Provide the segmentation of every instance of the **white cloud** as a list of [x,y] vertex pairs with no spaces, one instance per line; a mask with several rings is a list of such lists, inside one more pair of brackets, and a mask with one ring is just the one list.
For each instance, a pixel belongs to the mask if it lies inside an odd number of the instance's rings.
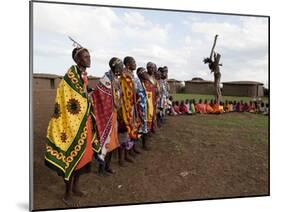
[[124,15],[123,19],[125,24],[132,27],[144,27],[151,24],[151,23],[145,20],[145,19],[140,13],[136,12],[125,12]]
[[[49,66],[51,72],[63,72],[62,67],[72,63],[71,58],[71,43],[66,36],[69,35],[85,46],[92,50],[92,75],[101,76],[108,68],[108,62],[111,57],[116,56],[122,58],[128,55],[134,56],[138,66],[145,66],[148,61],[153,61],[159,66],[167,65],[170,71],[169,77],[181,80],[188,80],[197,76],[209,80],[213,78],[206,64],[202,62],[203,58],[209,56],[211,46],[215,34],[219,34],[216,50],[222,54],[222,79],[226,81],[239,80],[258,80],[263,82],[267,81],[267,25],[263,18],[237,17],[236,21],[216,21],[215,15],[210,19],[205,19],[193,13],[190,19],[174,22],[170,21],[167,14],[167,19],[156,22],[138,10],[121,10],[109,8],[44,4],[35,4],[34,19],[34,39],[35,55],[44,58],[37,63],[35,71],[47,70],[44,65]],[[188,29],[185,35],[178,36],[180,27]],[[40,65],[40,61],[45,61],[45,63]],[[181,45],[174,45],[175,41]]]
[[[101,75],[104,71],[108,69],[108,62],[111,56],[116,56],[123,57],[130,54],[141,60],[152,58],[159,55],[162,49],[158,49],[157,45],[163,45],[167,42],[169,25],[161,26],[158,24],[154,24],[148,20],[146,20],[144,16],[137,12],[126,12],[122,15],[118,15],[112,9],[100,7],[95,8],[89,7],[65,5],[39,4],[35,7],[34,15],[35,43],[35,54],[43,56],[55,57],[65,56],[67,43],[70,47],[70,42],[66,35],[70,35],[80,43],[90,48],[93,52],[93,67],[97,67],[99,71],[95,74]],[[42,38],[50,32],[54,37],[60,37],[60,39],[65,39],[62,43],[49,39],[47,40],[47,44],[42,41]],[[54,45],[55,41],[58,45]]]
[[210,43],[213,41],[215,33],[219,35],[218,42],[217,46],[221,48],[231,49],[235,48],[237,52],[237,50],[257,49],[258,48],[267,46],[267,40],[268,32],[267,25],[264,19],[251,17],[244,17],[240,19],[241,23],[236,24],[227,22],[219,23],[221,22],[194,22],[192,25],[192,32],[203,34],[205,41]]

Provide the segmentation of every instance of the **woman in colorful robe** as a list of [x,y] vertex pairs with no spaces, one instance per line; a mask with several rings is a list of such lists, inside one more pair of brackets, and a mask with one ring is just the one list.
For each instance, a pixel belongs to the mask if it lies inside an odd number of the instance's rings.
[[233,112],[233,105],[232,101],[229,101],[227,105],[228,112]]
[[137,74],[138,78],[135,79],[137,91],[137,109],[138,113],[141,123],[139,130],[139,132],[141,135],[142,144],[142,148],[145,150],[149,150],[148,149],[146,142],[146,139],[148,131],[147,122],[147,111],[148,107],[147,100],[146,91],[143,82],[146,80],[148,80],[148,75],[144,68],[142,67],[141,67],[137,69]]
[[168,91],[167,83],[166,79],[167,75],[163,68],[161,67],[159,67],[158,70],[159,71],[161,75],[160,84],[160,103],[159,103],[161,123],[163,123],[165,114],[166,114],[167,104],[167,100],[169,96]]
[[258,105],[257,113],[262,114],[265,112],[265,106],[264,102],[260,102]]
[[155,122],[157,127],[160,128],[161,126],[161,111],[160,104],[161,90],[160,86],[161,74],[159,70],[156,70],[155,72],[156,88],[156,98],[155,107],[156,113]]
[[142,82],[145,78],[146,77],[145,72],[146,72],[144,68],[142,67],[141,67],[137,69],[137,72],[138,78],[135,78],[136,85],[137,91],[137,109],[140,120],[141,120],[141,124],[139,129],[139,133],[143,134],[147,134],[148,133],[147,124],[147,101],[146,92],[144,86]]
[[254,102],[252,101],[250,101],[249,106],[249,112],[251,113],[255,113],[256,111],[256,107]]
[[208,102],[207,99],[206,99],[204,103],[205,105],[205,110],[207,114],[210,114],[214,112],[213,109]]
[[168,68],[169,67],[165,66],[162,68],[162,72],[161,76],[162,80],[163,98],[161,101],[161,103],[163,106],[163,113],[162,113],[164,117],[166,115],[166,111],[168,107],[167,101],[169,97],[169,93],[170,89],[169,84],[167,80],[168,80]]
[[248,103],[246,101],[243,106],[243,112],[249,112],[250,108]]
[[[125,152],[125,160],[129,162],[133,162],[133,160],[127,156],[131,148],[136,154],[140,152],[135,148],[134,144],[139,138],[138,130],[140,125],[139,117],[138,117],[136,105],[136,91],[134,79],[133,72],[136,68],[136,63],[133,57],[128,56],[124,58],[124,62],[125,68],[122,73],[121,76],[122,101],[122,112],[118,122],[120,129],[125,129],[126,132],[119,134],[121,145]],[[122,156],[122,149],[119,149],[120,159]],[[119,164],[122,165],[122,158]],[[132,155],[134,153],[130,152]]]
[[200,99],[198,105],[197,103],[195,109],[197,113],[203,114],[207,113],[206,112],[205,108],[206,109],[205,104],[203,104],[202,99]]
[[[171,107],[169,115],[176,116],[174,115],[178,115],[178,114],[175,109],[176,105],[176,103],[174,100],[172,103],[172,107]],[[179,111],[178,110],[178,112],[179,112]]]
[[196,114],[196,110],[195,107],[196,103],[195,99],[191,100],[190,101],[190,106],[189,110],[191,113],[192,114]]
[[224,112],[222,104],[221,106],[220,103],[219,103],[215,100],[212,109],[213,107],[213,113],[216,114],[220,114]]
[[154,123],[156,115],[156,106],[155,108],[156,102],[156,86],[157,84],[154,75],[155,64],[151,62],[148,62],[147,65],[148,80],[145,80],[144,83],[145,88],[147,97],[148,107],[148,113],[147,122],[148,128],[150,132],[154,132]]
[[185,103],[184,104],[184,100],[182,100],[179,107],[179,111],[183,114],[188,114],[188,109]]
[[237,112],[244,112],[244,103],[242,99],[241,101],[237,103],[237,109],[236,107]]
[[190,103],[188,99],[186,99],[184,104],[187,110],[187,114],[190,115],[192,114],[190,110]]
[[147,99],[148,108],[147,111],[147,126],[149,131],[152,131],[154,115],[155,108],[154,108],[155,90],[154,81],[149,76],[149,79],[144,81],[143,83],[145,88]]
[[55,108],[54,113],[49,123],[47,134],[45,159],[46,165],[57,172],[65,180],[65,192],[63,200],[67,206],[78,206],[72,199],[72,193],[82,197],[84,193],[78,188],[79,179],[80,175],[86,171],[89,171],[90,164],[93,156],[93,151],[100,152],[100,144],[97,138],[94,116],[92,114],[92,109],[87,87],[88,81],[86,68],[90,67],[90,55],[87,49],[81,47],[77,47],[72,51],[72,56],[77,65],[72,66],[65,75],[61,81],[57,89]]
[[172,111],[172,107],[173,97],[171,96],[170,95],[167,101],[167,106],[168,104],[167,110],[167,114],[170,115],[171,115]]
[[225,112],[224,107],[225,109],[225,104],[221,101],[219,105],[219,107],[220,113],[224,113]]
[[175,101],[173,105],[173,107],[174,111],[178,114],[182,114],[180,111],[179,101]]
[[109,173],[113,173],[113,171],[110,167],[110,164],[113,150],[119,147],[118,135],[117,116],[117,112],[121,107],[121,87],[119,82],[118,77],[121,73],[123,69],[123,62],[119,58],[113,57],[109,62],[110,69],[99,81],[97,85],[92,94],[93,100],[93,104],[95,109],[94,112],[96,119],[98,133],[100,141],[102,147],[101,154],[99,155],[102,160],[105,160],[105,164],[100,163],[99,170],[99,174],[104,174],[104,170]]
[[232,106],[232,110],[233,112],[237,112],[238,108],[237,110],[238,106],[238,103],[237,105],[236,100],[234,100]]

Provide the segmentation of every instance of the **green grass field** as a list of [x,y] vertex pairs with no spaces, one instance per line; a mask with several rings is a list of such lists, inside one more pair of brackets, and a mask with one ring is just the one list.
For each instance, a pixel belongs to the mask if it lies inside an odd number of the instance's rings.
[[[173,96],[174,100],[179,101],[189,99],[195,99],[197,102],[200,98],[201,99],[204,101],[206,98],[208,101],[215,98],[214,97],[213,95],[209,95],[191,94],[187,94],[177,93],[175,94],[170,94]],[[252,97],[248,97],[232,96],[222,96],[222,101],[228,100],[229,101],[234,101],[234,100],[238,101],[242,100],[247,102],[254,99]],[[264,102],[268,102],[268,97],[261,97],[261,98]]]

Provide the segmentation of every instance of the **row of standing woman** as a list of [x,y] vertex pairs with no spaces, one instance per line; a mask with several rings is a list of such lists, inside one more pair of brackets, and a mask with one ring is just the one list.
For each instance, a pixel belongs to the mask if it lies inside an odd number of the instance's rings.
[[167,79],[168,67],[161,67],[157,69],[156,64],[148,61],[146,69],[142,67],[137,69],[137,78],[133,73],[136,69],[136,62],[133,57],[127,56],[122,60],[116,57],[111,58],[109,62],[110,70],[104,74],[94,88],[89,88],[87,73],[86,69],[90,67],[91,63],[91,59],[89,51],[82,47],[76,47],[72,53],[72,57],[76,64],[70,67],[58,86],[56,95],[54,112],[49,124],[47,132],[45,160],[46,165],[57,172],[59,176],[63,177],[65,184],[65,192],[62,199],[65,204],[72,207],[79,206],[72,195],[82,197],[86,194],[79,188],[79,181],[81,174],[90,172],[90,166],[93,161],[97,162],[98,166],[98,174],[103,175],[113,174],[115,172],[110,168],[110,163],[113,151],[118,151],[118,162],[120,166],[125,166],[127,162],[135,162],[131,156],[140,153],[137,143],[141,142],[143,150],[148,150],[147,136],[154,132],[166,113],[168,96],[168,86]]

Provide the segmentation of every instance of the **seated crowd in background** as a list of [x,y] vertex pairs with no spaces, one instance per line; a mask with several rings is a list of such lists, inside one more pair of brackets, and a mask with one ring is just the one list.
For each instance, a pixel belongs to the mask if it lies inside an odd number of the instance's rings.
[[246,112],[259,114],[268,115],[269,113],[269,104],[262,101],[253,101],[245,102],[242,100],[238,102],[234,101],[230,101],[226,100],[225,102],[219,102],[219,103],[212,99],[209,101],[206,99],[203,103],[203,99],[199,99],[198,104],[195,99],[187,99],[184,101],[173,101],[173,97],[171,96],[170,95],[168,106],[169,104],[168,110],[168,114],[171,115],[175,115],[186,114],[190,115],[198,113],[203,114],[219,114],[231,112]]

